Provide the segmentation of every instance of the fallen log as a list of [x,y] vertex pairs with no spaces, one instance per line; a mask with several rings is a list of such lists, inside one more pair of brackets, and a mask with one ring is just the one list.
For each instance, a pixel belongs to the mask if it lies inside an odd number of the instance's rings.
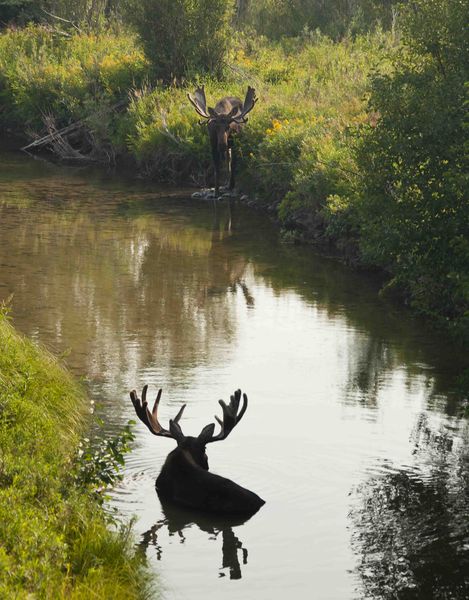
[[26,151],[33,148],[42,146],[50,142],[53,142],[57,136],[63,136],[68,134],[78,129],[84,125],[84,120],[80,120],[63,128],[59,130],[54,131],[51,133],[33,141],[33,142],[21,148],[22,151]]
[[21,148],[22,151],[27,151],[33,148],[37,148],[48,144],[55,141],[58,138],[63,138],[84,126],[91,119],[99,116],[107,112],[116,110],[127,104],[127,100],[122,100],[114,105],[106,108],[73,123],[59,130],[55,130],[44,136],[35,140],[29,144]]

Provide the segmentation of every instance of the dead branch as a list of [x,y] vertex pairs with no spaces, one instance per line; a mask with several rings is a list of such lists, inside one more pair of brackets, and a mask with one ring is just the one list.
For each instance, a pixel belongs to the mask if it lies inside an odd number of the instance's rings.
[[82,31],[76,24],[69,20],[49,12],[43,8],[41,6],[41,11],[43,12],[50,17],[51,17],[62,22],[68,23],[70,25],[74,28],[75,28],[77,32],[82,33]]
[[[29,144],[21,148],[22,151],[26,151],[32,148],[37,148],[52,142],[58,136],[63,137],[68,135],[85,126],[86,123],[92,119],[110,111],[116,110],[126,104],[128,100],[123,100],[110,107],[107,107],[85,118],[75,122],[59,130],[56,129],[54,123],[54,130],[49,132],[48,134],[35,140]],[[45,124],[47,129],[48,127],[47,122]]]

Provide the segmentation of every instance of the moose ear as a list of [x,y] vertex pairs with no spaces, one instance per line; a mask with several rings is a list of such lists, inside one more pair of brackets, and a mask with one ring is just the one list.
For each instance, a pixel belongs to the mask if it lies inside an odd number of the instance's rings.
[[169,430],[174,439],[176,440],[178,444],[184,440],[185,438],[181,428],[178,423],[173,420],[169,420]]
[[205,426],[202,430],[197,439],[205,444],[212,438],[214,432],[215,426],[214,422],[210,424]]
[[218,113],[213,109],[214,108],[208,107],[208,109],[207,109],[210,116],[212,118],[216,119],[218,117]]

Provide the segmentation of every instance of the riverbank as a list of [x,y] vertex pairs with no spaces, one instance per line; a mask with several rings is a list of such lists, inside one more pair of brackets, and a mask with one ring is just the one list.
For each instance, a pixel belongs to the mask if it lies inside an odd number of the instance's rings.
[[[392,90],[393,81],[402,75],[399,62],[409,56],[409,48],[403,50],[399,31],[375,32],[334,41],[316,31],[274,42],[258,36],[237,35],[226,62],[223,80],[202,77],[168,87],[152,79],[150,66],[135,35],[125,30],[84,33],[71,32],[66,38],[49,29],[37,26],[7,31],[0,36],[0,92],[3,103],[0,125],[18,132],[34,131],[39,136],[79,121],[81,126],[54,147],[59,156],[81,163],[90,160],[107,164],[130,165],[137,175],[158,181],[206,186],[212,184],[212,169],[207,136],[186,96],[197,85],[204,83],[209,105],[228,93],[243,96],[247,85],[255,86],[259,100],[238,142],[241,189],[249,191],[251,202],[272,214],[281,224],[285,241],[333,247],[351,265],[382,270],[388,282],[383,291],[394,295],[466,345],[469,339],[467,252],[464,236],[467,218],[458,153],[459,144],[443,143],[442,135],[430,140],[437,117],[447,138],[461,138],[463,117],[450,121],[444,118],[448,85],[435,77],[439,62],[415,58],[424,86],[426,81],[438,82],[442,108],[420,120],[419,87],[411,101],[398,95],[413,88],[415,77],[409,75],[399,90]],[[404,124],[398,122],[405,108],[409,111]],[[379,93],[386,83],[389,91],[380,99]],[[452,116],[460,109],[448,109]]]
[[359,185],[352,142],[353,134],[361,125],[374,122],[375,116],[368,113],[366,104],[370,73],[376,68],[385,73],[389,68],[388,54],[393,52],[398,42],[392,34],[379,31],[336,42],[316,31],[277,42],[240,34],[233,41],[222,81],[204,77],[174,87],[151,81],[151,68],[135,36],[126,31],[91,34],[72,32],[67,39],[43,27],[32,26],[19,30],[7,30],[0,37],[0,94],[3,104],[0,127],[29,135],[30,139],[77,122],[83,126],[66,137],[66,144],[54,144],[58,156],[83,163],[87,159],[101,163],[131,165],[140,176],[167,183],[205,186],[213,184],[213,171],[206,129],[199,126],[199,117],[188,101],[186,94],[200,84],[205,85],[208,103],[214,105],[218,99],[228,94],[244,97],[247,85],[254,86],[259,100],[237,142],[239,157],[239,181],[242,189],[250,191],[250,199],[258,205],[269,209],[279,220],[291,240],[321,243],[334,241],[351,261],[359,261],[355,239],[340,233],[336,223],[340,201],[352,196]]
[[4,598],[34,597],[87,599],[91,598],[136,599],[148,597],[149,584],[140,559],[133,548],[133,540],[129,529],[111,530],[109,521],[91,486],[84,485],[80,474],[80,441],[89,426],[90,404],[83,390],[52,356],[14,331],[5,314],[0,313],[0,491],[0,596]]

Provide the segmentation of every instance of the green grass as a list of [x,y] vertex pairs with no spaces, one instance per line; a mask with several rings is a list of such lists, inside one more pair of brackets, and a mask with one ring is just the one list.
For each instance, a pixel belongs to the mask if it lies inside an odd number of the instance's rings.
[[108,114],[92,120],[89,125],[95,139],[112,147],[115,153],[132,157],[144,174],[164,181],[209,183],[211,175],[210,152],[205,128],[198,125],[198,117],[187,99],[187,93],[200,83],[205,84],[208,100],[212,105],[226,94],[244,96],[248,83],[256,88],[259,99],[240,140],[241,162],[245,185],[254,189],[262,199],[277,204],[286,199],[279,216],[286,222],[297,217],[296,208],[312,195],[322,203],[349,185],[349,176],[353,161],[347,137],[349,129],[367,121],[366,98],[369,71],[379,64],[383,67],[383,57],[393,44],[390,34],[377,32],[336,43],[318,33],[277,43],[258,38],[240,36],[235,42],[226,65],[224,80],[202,79],[174,88],[148,84],[149,66],[135,37],[128,32],[91,34],[73,32],[67,39],[43,27],[31,26],[24,29],[8,30],[0,35],[0,98],[4,107],[0,114],[0,124],[42,133],[44,115],[52,115],[59,126],[90,115],[130,95],[131,101],[127,111],[114,118]]
[[129,529],[112,530],[104,511],[90,488],[78,484],[78,443],[89,422],[89,402],[82,389],[59,363],[43,349],[17,334],[5,316],[0,315],[0,596],[4,598],[108,598],[142,598],[148,596],[148,580],[139,557],[135,553]]
[[45,131],[43,118],[52,117],[58,129],[80,119],[96,115],[89,123],[95,147],[108,150],[109,138],[116,126],[111,108],[127,99],[129,90],[135,86],[140,87],[147,76],[148,63],[133,34],[125,33],[115,34],[111,32],[91,33],[75,33],[65,37],[45,27],[32,25],[21,29],[8,29],[0,34],[0,126],[12,128],[21,133],[41,133]]
[[348,136],[349,130],[371,118],[366,111],[366,95],[368,88],[368,74],[393,44],[390,36],[380,32],[337,43],[317,33],[314,38],[289,40],[276,44],[261,40],[240,38],[231,54],[224,81],[205,79],[187,84],[182,88],[145,88],[135,93],[129,109],[122,122],[120,145],[125,144],[144,172],[155,177],[172,181],[193,179],[196,183],[204,183],[211,172],[209,146],[205,128],[198,125],[199,118],[187,100],[187,91],[192,91],[197,83],[204,83],[208,102],[213,106],[218,99],[228,94],[243,97],[248,84],[255,86],[259,100],[240,139],[241,167],[245,183],[265,201],[279,203],[286,200],[279,213],[283,220],[294,217],[295,203],[300,198],[315,196],[315,202],[325,202],[328,196],[336,193],[349,184],[353,163]]

